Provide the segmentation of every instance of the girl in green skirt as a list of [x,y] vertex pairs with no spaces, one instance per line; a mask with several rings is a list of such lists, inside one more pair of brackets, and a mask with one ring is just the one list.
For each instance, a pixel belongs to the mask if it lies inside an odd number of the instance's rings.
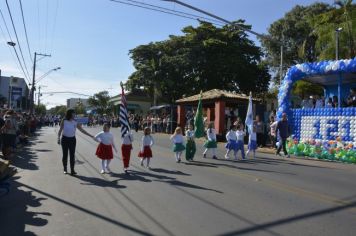
[[184,142],[184,138],[182,134],[182,129],[179,127],[177,127],[174,133],[170,138],[172,141],[174,145],[173,146],[173,152],[175,152],[175,154],[176,162],[179,163],[181,162],[181,157],[182,153],[185,149]]
[[194,156],[196,152],[195,135],[195,133],[193,129],[193,125],[189,125],[188,130],[186,132],[186,137],[187,141],[186,148],[186,160],[189,161],[193,161]]
[[209,151],[207,150],[211,150],[213,155],[213,159],[217,159],[216,154],[217,143],[216,140],[216,132],[214,128],[213,127],[213,123],[211,123],[208,125],[207,134],[207,141],[205,142],[204,147],[206,148],[203,154],[203,158],[206,158],[206,153]]

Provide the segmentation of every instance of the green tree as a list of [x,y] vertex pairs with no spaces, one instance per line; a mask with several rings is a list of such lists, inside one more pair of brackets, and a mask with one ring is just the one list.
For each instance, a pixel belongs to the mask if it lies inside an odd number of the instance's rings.
[[292,92],[294,95],[298,95],[299,97],[304,98],[307,96],[312,95],[317,95],[322,96],[324,93],[323,87],[319,85],[314,84],[309,82],[304,81],[300,80],[302,81],[298,81],[293,85],[293,89]]
[[57,115],[61,115],[62,118],[65,115],[67,108],[65,105],[60,105],[62,106],[57,106],[50,109],[49,112],[50,114]]
[[74,109],[76,114],[85,114],[86,112],[84,105],[80,102],[75,106],[75,107]]
[[38,104],[40,105],[35,105],[35,113],[38,115],[45,115],[47,110],[45,105],[43,104]]
[[[262,44],[266,52],[268,64],[273,71],[278,71],[280,64],[280,50],[281,42],[283,45],[283,60],[285,67],[288,67],[295,64],[307,61],[315,61],[317,58],[314,48],[315,40],[315,36],[313,33],[314,28],[311,25],[309,20],[314,16],[327,12],[332,8],[330,5],[322,3],[316,3],[309,6],[303,6],[297,5],[290,11],[286,13],[284,17],[272,23],[268,29],[268,37],[266,39],[262,39]],[[300,49],[304,44],[304,52],[301,56]]]
[[339,58],[353,58],[356,54],[355,49],[356,41],[356,36],[354,32],[356,32],[356,5],[352,4],[352,0],[346,0],[342,1],[337,1],[341,8],[332,7],[331,5],[320,3],[316,3],[309,6],[296,6],[290,11],[286,13],[284,17],[271,24],[268,30],[268,37],[274,40],[263,39],[262,44],[267,56],[267,61],[273,72],[278,72],[280,64],[280,42],[283,42],[284,56],[283,54],[284,71],[291,66],[299,63],[335,59],[335,30],[340,27],[344,28],[339,34],[340,43],[339,44]]
[[[201,90],[209,90],[214,88],[247,93],[253,91],[258,93],[267,90],[270,77],[267,66],[262,63],[262,52],[247,36],[244,32],[232,26],[225,26],[219,29],[210,23],[202,22],[198,27],[188,26],[181,31],[185,34],[181,36],[170,36],[167,40],[146,45],[141,45],[131,50],[130,53],[136,71],[128,79],[127,87],[131,89],[143,86],[152,95],[154,86],[159,90],[158,94],[169,102],[176,100],[184,95],[188,96],[193,94],[197,94]],[[244,25],[242,21],[237,21],[236,24],[240,24],[247,28],[251,26]]]
[[97,93],[90,97],[89,97],[88,101],[89,105],[96,108],[98,114],[102,114],[100,115],[107,114],[111,114],[112,110],[112,107],[109,102],[110,98],[109,93],[108,91],[102,91],[98,93]]

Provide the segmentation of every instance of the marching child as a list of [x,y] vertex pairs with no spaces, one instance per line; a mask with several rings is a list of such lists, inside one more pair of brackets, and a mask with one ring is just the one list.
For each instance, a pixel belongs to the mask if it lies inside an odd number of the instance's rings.
[[112,172],[111,171],[109,167],[110,162],[113,158],[113,153],[112,149],[114,148],[114,149],[117,154],[117,151],[112,133],[110,131],[110,125],[106,123],[103,127],[103,131],[100,132],[94,136],[94,140],[98,142],[100,142],[97,148],[96,153],[97,157],[101,159],[102,161],[102,165],[101,174],[108,173]]
[[186,160],[189,161],[193,161],[195,153],[196,153],[195,133],[195,131],[193,129],[193,125],[190,124],[187,131],[186,132],[186,137],[187,141],[186,148]]
[[244,125],[242,124],[240,124],[239,128],[236,132],[237,140],[237,149],[235,159],[235,160],[239,159],[237,157],[237,153],[240,149],[241,151],[242,160],[243,159],[245,159],[244,144],[244,137],[246,134],[244,130]]
[[246,154],[248,156],[251,150],[252,152],[253,150],[253,158],[255,158],[255,151],[257,148],[257,142],[256,127],[257,126],[253,125],[252,131],[249,135],[248,150]]
[[181,157],[182,153],[185,149],[185,147],[183,143],[184,142],[184,138],[182,134],[182,130],[180,127],[176,127],[174,134],[170,137],[174,145],[173,148],[173,152],[175,152],[175,154],[176,162],[179,163],[181,162]]
[[122,139],[122,145],[121,147],[123,164],[124,166],[124,172],[127,173],[128,173],[129,164],[130,160],[131,150],[133,149],[132,145],[133,139],[134,141],[133,135],[131,131],[128,131],[124,136]]
[[214,128],[213,127],[213,123],[211,123],[208,125],[207,134],[207,140],[204,145],[205,149],[206,148],[204,152],[203,153],[203,158],[206,158],[206,153],[209,151],[207,150],[211,150],[213,155],[213,159],[217,159],[216,154],[217,143],[216,140],[216,132]]
[[148,127],[147,126],[144,130],[144,135],[142,138],[141,150],[140,151],[138,155],[141,159],[141,166],[144,166],[144,160],[147,159],[147,163],[146,167],[149,168],[150,160],[152,157],[152,152],[151,147],[153,146],[154,142],[154,140],[152,136],[151,135],[151,129]]
[[237,130],[235,125],[231,125],[230,127],[230,131],[226,134],[227,145],[226,143],[225,147],[227,150],[226,154],[225,155],[225,159],[230,159],[229,154],[232,149],[234,152],[234,156],[236,160],[237,156],[237,151],[238,147],[237,142],[237,134],[236,132]]

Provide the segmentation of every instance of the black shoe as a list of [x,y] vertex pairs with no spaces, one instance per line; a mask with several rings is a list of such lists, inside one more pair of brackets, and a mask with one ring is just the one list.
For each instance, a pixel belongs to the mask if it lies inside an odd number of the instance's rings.
[[70,174],[73,175],[71,176],[77,175],[77,171],[76,173],[73,169]]
[[219,159],[215,156],[213,156],[213,159]]
[[206,158],[206,154],[203,154],[203,158]]
[[68,173],[65,169],[63,172],[64,174],[68,174]]

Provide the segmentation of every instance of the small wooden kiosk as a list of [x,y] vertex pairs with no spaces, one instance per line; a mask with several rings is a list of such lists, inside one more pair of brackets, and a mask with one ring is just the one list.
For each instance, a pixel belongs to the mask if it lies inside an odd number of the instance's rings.
[[[202,93],[202,98],[203,112],[206,117],[206,122],[214,122],[214,124],[217,134],[222,135],[226,134],[226,123],[227,116],[226,112],[231,109],[239,111],[236,115],[244,121],[246,115],[249,97],[244,94],[239,94],[222,90],[217,89],[213,89]],[[192,109],[196,110],[200,96],[200,94],[196,94],[196,95],[185,98],[180,99],[176,101],[177,107],[177,121],[180,126],[184,127],[186,123],[186,113],[187,109]],[[260,103],[260,99],[253,99],[254,104]]]

